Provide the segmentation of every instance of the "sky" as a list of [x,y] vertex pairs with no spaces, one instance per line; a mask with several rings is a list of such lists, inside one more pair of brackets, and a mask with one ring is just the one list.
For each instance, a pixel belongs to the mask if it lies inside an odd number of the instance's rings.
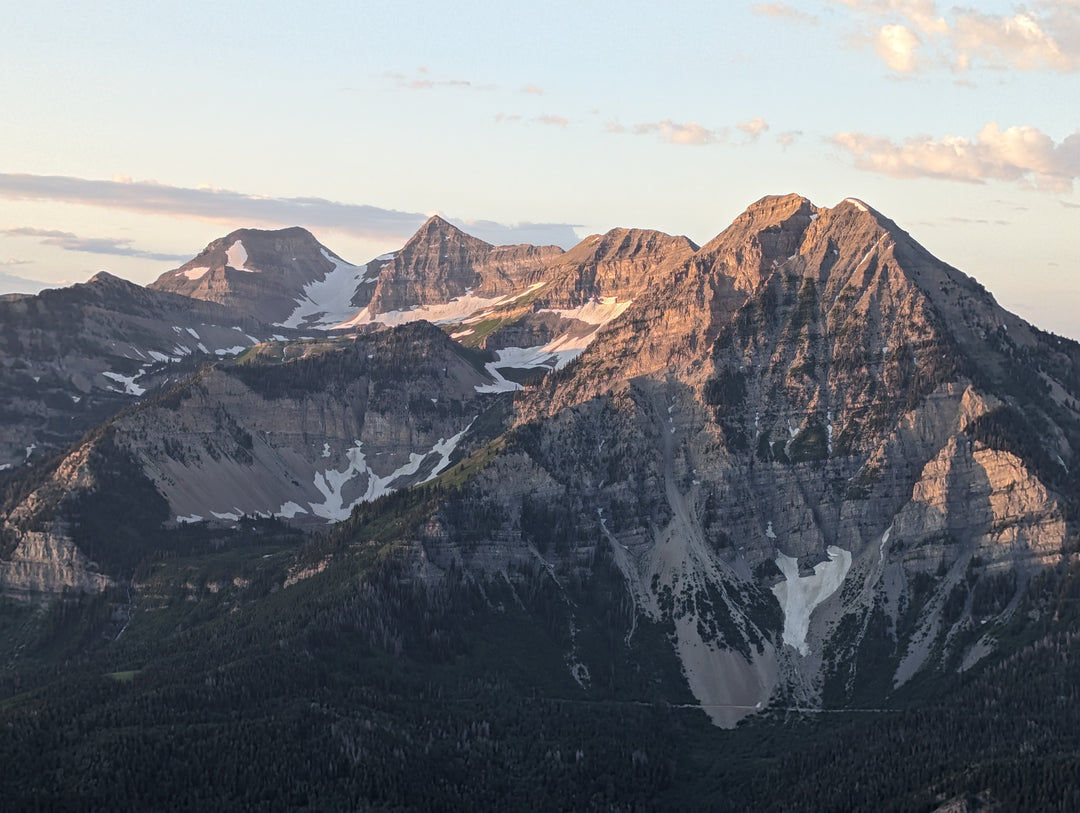
[[819,2],[655,2],[587,0],[542,2],[221,2],[0,1],[0,293],[82,281],[102,269],[144,284],[191,258],[209,242],[237,228],[305,225],[332,251],[357,264],[399,247],[434,212],[492,243],[570,244],[615,227],[651,227],[706,243],[760,196],[796,192],[825,207],[856,196],[898,223],[938,257],[977,278],[1004,306],[1045,329],[1080,337],[1080,0],[948,4],[927,0],[823,0]]

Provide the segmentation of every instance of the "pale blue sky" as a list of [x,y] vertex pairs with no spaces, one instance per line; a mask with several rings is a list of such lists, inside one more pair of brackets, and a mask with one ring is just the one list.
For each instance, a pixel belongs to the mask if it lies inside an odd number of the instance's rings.
[[474,229],[490,241],[563,242],[618,226],[653,227],[706,242],[762,194],[800,192],[825,207],[855,195],[894,219],[937,255],[978,278],[1008,307],[1049,330],[1080,335],[1080,0],[957,7],[928,0],[834,0],[778,3],[654,2],[442,3],[0,2],[6,26],[0,32],[0,291],[6,276],[53,282],[83,280],[102,267],[144,284],[235,227],[305,225],[337,253],[357,263],[399,246],[426,214],[437,211],[460,222],[491,221]]

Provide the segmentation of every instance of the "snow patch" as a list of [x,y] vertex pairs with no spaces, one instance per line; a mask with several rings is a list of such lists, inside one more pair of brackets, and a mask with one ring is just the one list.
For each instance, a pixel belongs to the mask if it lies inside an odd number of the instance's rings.
[[[355,506],[362,502],[369,502],[395,491],[391,484],[399,479],[416,474],[424,462],[433,454],[438,454],[440,458],[428,476],[419,482],[427,482],[433,479],[447,467],[452,453],[472,425],[472,420],[462,431],[448,439],[441,439],[428,451],[422,454],[412,452],[407,463],[385,476],[377,475],[368,467],[360,439],[355,442],[355,446],[345,453],[350,464],[343,470],[329,469],[315,475],[314,486],[325,498],[323,503],[309,503],[312,513],[333,523],[347,519]],[[347,503],[342,493],[344,486],[361,475],[367,475],[366,489],[360,497]]]
[[247,346],[241,345],[237,345],[229,348],[220,348],[215,350],[214,354],[218,356],[225,356],[238,355],[248,349]]
[[850,197],[845,199],[844,203],[845,202],[851,203],[853,205],[860,211],[865,212],[869,211],[868,207],[861,201],[855,198]]
[[308,511],[296,503],[291,501],[290,501],[283,504],[279,510],[274,516],[290,519],[294,518],[297,514],[307,514]]
[[9,463],[4,463],[6,464],[0,464],[0,471],[4,471],[13,468],[13,464]]
[[888,235],[887,231],[881,235],[881,236],[872,248],[867,252],[856,266],[857,271],[862,265],[868,261]]
[[227,266],[240,271],[253,272],[257,269],[248,268],[246,264],[248,260],[248,252],[239,239],[231,245],[227,251]]
[[202,516],[194,514],[187,516],[183,516],[177,515],[175,521],[179,524],[190,524],[204,521]]
[[140,396],[146,392],[145,388],[134,383],[136,378],[140,377],[142,372],[132,376],[124,376],[118,373],[106,371],[101,374],[107,378],[116,382],[124,385],[124,393],[129,395]]
[[773,540],[777,540],[777,536],[773,529],[773,525],[770,520],[767,524],[765,532],[766,537]]
[[784,618],[783,641],[805,656],[810,652],[806,640],[810,618],[813,610],[837,590],[850,569],[852,558],[851,553],[836,546],[829,546],[826,550],[829,560],[815,565],[813,575],[800,577],[797,559],[778,552],[775,562],[785,577],[785,581],[775,584],[772,589],[783,610]]
[[185,329],[194,339],[199,340],[201,338],[197,332],[197,331],[189,327]]
[[588,300],[586,304],[574,309],[542,309],[537,313],[554,313],[563,318],[576,320],[598,326],[606,324],[621,315],[633,302],[629,300],[620,303],[616,297],[601,297]]
[[188,269],[182,272],[183,276],[190,280],[196,280],[202,278],[210,269],[207,267],[197,267]]
[[524,348],[520,347],[510,347],[496,351],[497,361],[485,363],[485,368],[494,380],[493,384],[475,386],[476,391],[480,393],[497,393],[524,389],[521,385],[508,380],[499,372],[500,368],[559,370],[581,355],[595,337],[600,328],[598,327],[584,336],[564,335],[545,345]]

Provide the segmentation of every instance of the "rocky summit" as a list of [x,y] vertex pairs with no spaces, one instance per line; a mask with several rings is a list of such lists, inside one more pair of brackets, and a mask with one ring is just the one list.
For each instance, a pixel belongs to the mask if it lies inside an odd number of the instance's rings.
[[[797,194],[762,198],[704,246],[655,231],[619,228],[570,248],[488,245],[435,216],[399,250],[353,267],[301,229],[233,232],[145,290],[110,278],[5,303],[4,396],[24,416],[7,443],[0,522],[0,590],[20,607],[89,605],[77,634],[51,620],[67,654],[110,674],[137,674],[132,692],[175,692],[185,725],[206,722],[185,706],[255,691],[233,664],[238,657],[267,680],[255,693],[258,722],[275,732],[303,708],[311,729],[300,738],[326,758],[322,768],[281,768],[298,781],[323,782],[325,765],[380,770],[389,784],[350,790],[331,806],[420,805],[399,765],[440,755],[439,780],[421,784],[431,804],[463,802],[465,784],[490,801],[514,796],[471,759],[520,775],[534,761],[566,788],[603,769],[620,782],[587,797],[619,810],[648,798],[683,807],[688,786],[711,808],[759,806],[784,782],[834,808],[877,806],[866,775],[844,793],[792,756],[777,779],[772,737],[815,743],[838,770],[864,771],[836,750],[846,737],[884,765],[898,729],[917,744],[934,741],[929,708],[952,726],[938,772],[887,773],[902,807],[946,803],[974,782],[983,800],[1013,798],[976,766],[1000,758],[996,738],[980,744],[954,706],[984,691],[1008,704],[1030,703],[1016,676],[1034,671],[1070,706],[1068,684],[1040,665],[1066,651],[1077,635],[1075,563],[1080,514],[1080,346],[1008,314],[976,280],[934,257],[887,217],[855,198],[824,209]],[[62,396],[101,404],[62,453],[21,458],[20,440],[58,418]],[[1056,719],[1042,700],[1029,706],[1024,771],[1051,770]],[[171,645],[205,661],[192,681],[159,671]],[[543,791],[554,806],[590,806],[576,791]],[[10,723],[29,744],[37,736],[16,705]],[[714,765],[707,744],[749,755]],[[601,735],[618,718],[632,740]],[[38,670],[52,668],[42,632]],[[241,730],[220,722],[223,743]],[[99,701],[84,703],[88,727]],[[149,325],[172,322],[161,338]]]

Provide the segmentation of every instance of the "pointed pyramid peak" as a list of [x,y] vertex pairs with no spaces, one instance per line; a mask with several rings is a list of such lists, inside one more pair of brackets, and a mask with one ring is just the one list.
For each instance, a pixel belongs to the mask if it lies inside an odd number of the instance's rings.
[[453,241],[475,249],[492,247],[488,243],[470,235],[441,216],[436,213],[428,219],[407,242],[404,248],[422,245],[429,245],[449,241]]
[[87,280],[87,284],[102,286],[132,286],[132,283],[105,270],[100,270]]

